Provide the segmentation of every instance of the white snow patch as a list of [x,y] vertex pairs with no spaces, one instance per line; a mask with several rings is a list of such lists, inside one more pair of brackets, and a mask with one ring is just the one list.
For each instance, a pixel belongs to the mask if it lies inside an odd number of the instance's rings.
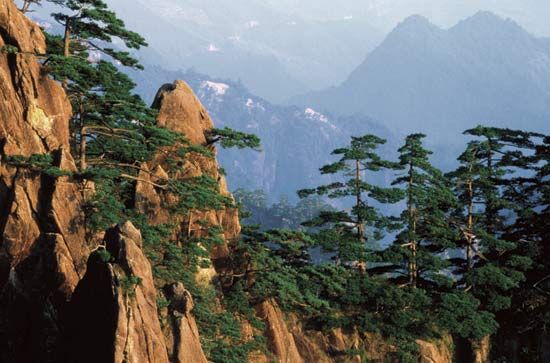
[[210,52],[219,52],[222,50],[216,46],[217,45],[211,43],[211,45],[210,43],[207,50]]
[[254,104],[254,101],[250,98],[249,97],[246,103],[246,107],[250,109],[253,108]]
[[229,36],[228,39],[232,41],[238,42],[242,39],[241,38],[239,35],[235,35],[233,36]]
[[207,88],[213,91],[216,95],[220,96],[225,95],[228,89],[230,88],[229,85],[222,83],[218,83],[210,81],[204,81],[202,84],[201,88]]
[[328,123],[328,118],[324,115],[318,112],[311,108],[306,108],[304,113],[309,119],[316,120],[320,121],[324,123]]
[[347,20],[352,20],[353,18],[353,16],[351,15],[347,16],[346,16],[342,19]]

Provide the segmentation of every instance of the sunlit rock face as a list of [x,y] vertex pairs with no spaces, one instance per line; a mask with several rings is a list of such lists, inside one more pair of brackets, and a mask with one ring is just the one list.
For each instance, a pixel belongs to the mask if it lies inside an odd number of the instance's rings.
[[81,212],[82,197],[79,186],[73,183],[66,177],[54,179],[24,167],[17,167],[7,162],[9,158],[15,156],[29,157],[34,154],[48,155],[53,161],[53,165],[69,171],[77,169],[69,152],[69,121],[71,106],[62,88],[47,77],[35,54],[45,54],[45,39],[39,27],[18,11],[12,0],[0,0],[0,48],[12,47],[16,52],[0,52],[0,307],[0,360],[7,362],[31,362],[51,360],[60,334],[60,317],[78,282],[85,272],[87,256],[91,248],[86,241]]

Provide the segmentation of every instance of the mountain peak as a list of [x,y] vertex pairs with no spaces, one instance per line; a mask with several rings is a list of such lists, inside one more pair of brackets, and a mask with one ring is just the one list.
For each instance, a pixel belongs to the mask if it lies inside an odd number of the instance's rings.
[[489,11],[479,11],[473,15],[461,21],[451,28],[451,30],[456,30],[467,29],[476,31],[481,30],[487,31],[487,29],[507,29],[515,31],[519,30],[523,31],[523,28],[516,23],[510,19],[505,19],[494,13]]
[[402,22],[398,24],[395,30],[414,30],[425,29],[429,30],[440,29],[432,23],[429,19],[424,16],[417,14],[405,18]]
[[439,33],[443,31],[443,30],[435,25],[427,18],[421,15],[413,15],[406,18],[395,27],[392,32],[388,35],[388,39],[392,38],[397,39],[425,38],[427,36]]
[[485,21],[501,21],[505,20],[493,12],[486,10],[480,10],[473,15],[466,19],[479,19]]

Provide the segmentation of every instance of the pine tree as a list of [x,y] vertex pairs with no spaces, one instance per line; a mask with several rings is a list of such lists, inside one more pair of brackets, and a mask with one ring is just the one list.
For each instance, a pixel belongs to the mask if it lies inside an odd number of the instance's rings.
[[[536,268],[530,278],[539,293],[550,295],[550,264],[547,258],[550,254],[550,230],[548,227],[550,224],[550,135],[543,138],[543,143],[537,146],[533,164],[537,166],[535,167],[536,173],[531,187],[529,191],[529,200],[535,200],[531,209],[534,214],[528,213],[517,221],[516,225],[522,233],[519,237],[528,241],[529,250],[534,250],[533,257],[536,261]],[[522,193],[525,201],[525,194]]]
[[116,50],[112,48],[103,46],[103,44],[112,43],[114,39],[120,39],[129,49],[137,49],[148,44],[138,33],[127,30],[123,21],[117,17],[115,13],[109,10],[107,4],[101,0],[48,0],[62,8],[62,11],[52,14],[53,18],[64,27],[64,32],[62,46],[62,55],[67,58],[78,58],[91,50],[97,51],[117,61],[126,66],[141,68],[137,60],[126,51]]
[[465,251],[464,258],[453,258],[457,274],[460,278],[459,283],[465,290],[470,290],[482,303],[481,308],[491,312],[496,312],[509,308],[511,300],[508,292],[524,279],[523,271],[530,267],[530,258],[518,254],[518,242],[505,237],[515,211],[521,211],[521,206],[514,204],[509,194],[523,178],[521,171],[516,179],[513,174],[527,167],[522,150],[533,148],[529,133],[511,130],[479,126],[464,133],[478,138],[469,143],[467,149],[460,157],[461,166],[451,175],[454,179],[456,191],[462,206],[457,221],[453,221],[461,231],[460,245]]
[[99,161],[105,167],[144,161],[157,146],[173,142],[174,137],[164,130],[154,127],[154,114],[133,91],[135,84],[112,63],[137,68],[142,68],[136,59],[126,51],[117,50],[104,46],[116,40],[120,40],[130,49],[138,49],[147,44],[141,36],[126,29],[124,23],[100,0],[51,0],[61,7],[61,12],[52,14],[55,20],[64,27],[64,36],[48,35],[48,58],[45,63],[51,75],[62,83],[68,94],[73,107],[73,116],[71,121],[72,143],[73,152],[77,157],[82,172],[86,171],[90,165]]
[[[550,202],[548,182],[550,153],[548,136],[520,131],[513,131],[513,140],[509,135],[511,130],[506,130],[507,139],[502,162],[509,170],[502,184],[502,196],[509,202],[511,218],[508,218],[501,238],[515,243],[514,258],[531,259],[532,268],[524,272],[526,266],[514,264],[514,267],[524,273],[525,277],[517,287],[505,292],[511,299],[511,306],[497,314],[500,328],[496,339],[506,342],[507,337],[521,331],[523,336],[531,338],[523,340],[518,359],[527,362],[539,362],[543,355],[541,340],[550,323],[550,309],[547,302],[550,294],[550,265],[547,257],[550,250],[547,243],[550,238],[548,227],[550,220],[549,206]],[[499,344],[496,353],[506,356],[514,352],[505,344]]]
[[[414,288],[420,286],[427,288],[440,285],[447,280],[442,273],[446,266],[440,254],[453,247],[455,231],[449,227],[447,219],[449,212],[456,202],[447,181],[442,172],[430,164],[429,157],[432,153],[424,148],[422,141],[426,136],[422,134],[412,134],[407,137],[404,145],[399,149],[401,166],[405,173],[396,179],[392,184],[402,186],[405,193],[405,200],[406,208],[401,215],[401,221],[404,226],[393,245],[382,254],[390,265],[379,266],[378,271],[389,271],[393,273],[392,279],[399,283],[404,283]],[[403,268],[402,262],[406,262],[406,268]]]
[[364,270],[367,259],[367,243],[376,241],[381,238],[381,232],[392,225],[391,220],[379,213],[375,203],[397,203],[402,197],[401,192],[396,188],[386,188],[376,185],[374,181],[366,178],[372,174],[384,170],[394,170],[398,164],[383,159],[376,153],[376,149],[387,141],[373,135],[366,135],[359,137],[352,137],[351,144],[347,147],[334,150],[331,154],[341,156],[337,162],[323,166],[320,170],[323,175],[339,175],[344,180],[315,188],[298,191],[299,196],[303,198],[315,194],[333,199],[342,199],[345,204],[353,200],[353,208],[349,211],[324,211],[316,218],[306,224],[311,227],[330,226],[330,228],[320,233],[319,238],[326,247],[334,249],[340,262],[348,263],[353,262]]
[[210,130],[206,133],[207,145],[211,145],[218,143],[224,148],[233,148],[235,147],[239,149],[249,148],[254,150],[259,151],[260,145],[260,139],[256,135],[252,134],[245,133],[231,129],[231,128],[226,127],[222,129],[215,128]]

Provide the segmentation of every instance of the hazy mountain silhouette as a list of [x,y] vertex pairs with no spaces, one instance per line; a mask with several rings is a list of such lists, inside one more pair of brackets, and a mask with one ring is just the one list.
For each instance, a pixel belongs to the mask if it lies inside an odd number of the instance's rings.
[[424,131],[447,140],[466,128],[480,123],[510,127],[527,127],[536,130],[549,131],[550,125],[550,40],[533,37],[513,21],[503,19],[489,12],[480,12],[447,30],[438,27],[422,16],[411,16],[397,26],[386,38],[340,86],[323,91],[311,93],[292,99],[294,103],[342,115],[360,112],[382,121],[387,127],[403,132]]

